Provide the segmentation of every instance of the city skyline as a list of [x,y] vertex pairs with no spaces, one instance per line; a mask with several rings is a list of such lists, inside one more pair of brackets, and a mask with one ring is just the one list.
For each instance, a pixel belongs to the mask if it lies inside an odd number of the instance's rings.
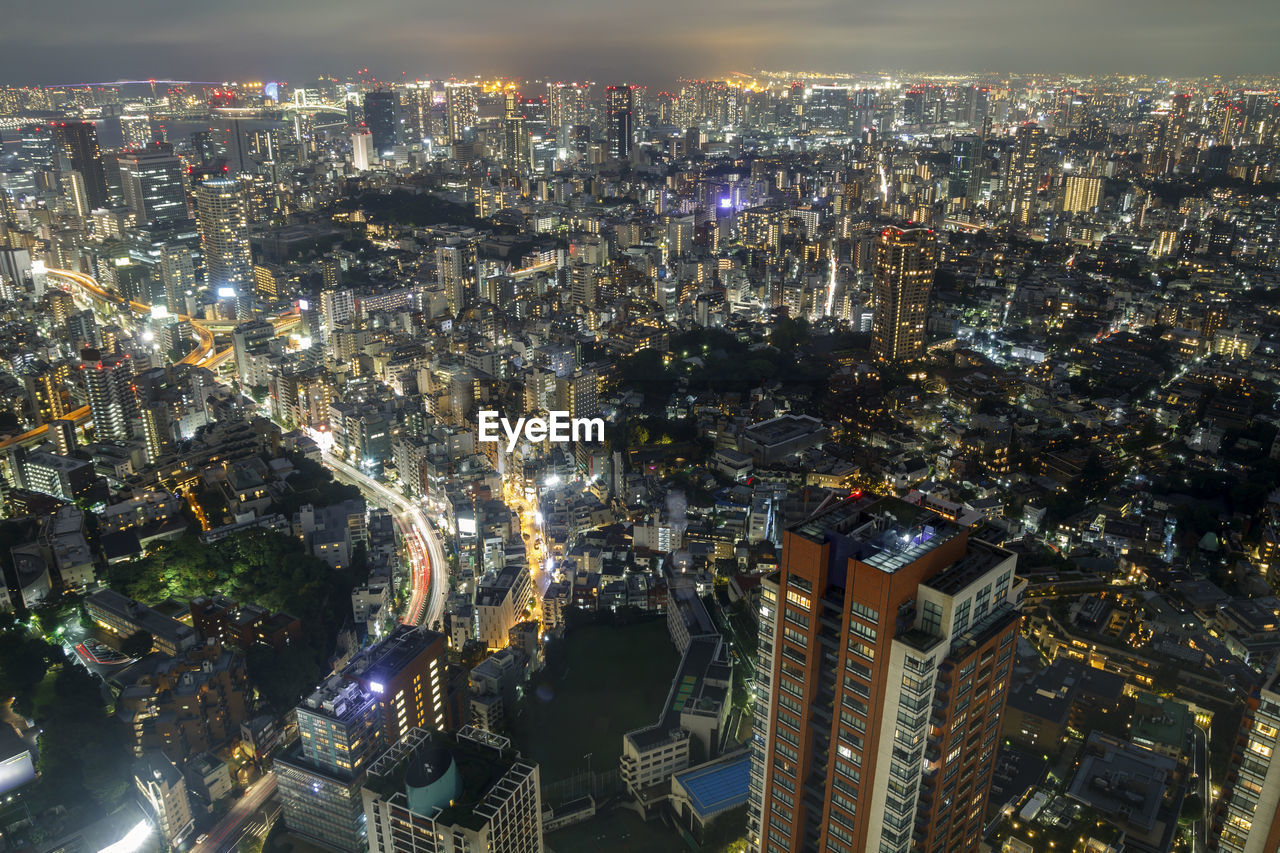
[[[1280,36],[1280,18],[1264,0],[1232,0],[1225,8],[1181,1],[1173,4],[1147,0],[1116,6],[1093,0],[1041,9],[1002,0],[986,0],[961,7],[928,0],[893,7],[814,0],[796,4],[706,2],[693,7],[665,0],[639,17],[570,0],[527,6],[495,2],[423,9],[403,0],[376,0],[365,4],[277,2],[265,8],[237,2],[183,9],[147,0],[117,3],[105,17],[96,4],[72,0],[56,7],[32,4],[4,18],[9,37],[0,64],[0,79],[27,84],[50,85],[94,81],[104,76],[219,78],[234,70],[264,78],[305,76],[368,67],[388,80],[451,73],[572,78],[622,76],[662,85],[680,74],[710,74],[740,66],[823,67],[837,71],[913,67],[928,71],[1167,75],[1177,77],[1265,74],[1273,70],[1273,45]],[[82,13],[98,18],[94,27],[70,33],[62,23]],[[58,52],[58,63],[47,62],[51,49]]]
[[[1280,77],[1117,76],[1102,69],[1154,59],[1246,67],[1270,24],[1246,1],[1178,17],[1145,1],[1115,11],[1084,1],[1037,16],[992,2],[941,12],[928,0],[892,9],[662,3],[631,15],[562,1],[505,15],[499,3],[420,11],[385,0],[330,12],[287,1],[253,13],[232,5],[177,13],[137,2],[31,35],[25,72],[116,83],[22,87],[0,76],[0,725],[0,842],[7,850],[121,853],[523,853],[694,849],[722,853],[1276,853],[1280,836]],[[1092,63],[1095,74],[836,73],[845,66]],[[422,70],[398,80],[383,66],[411,53]],[[222,83],[122,79],[159,71]],[[1259,24],[1226,48],[1242,12]]]

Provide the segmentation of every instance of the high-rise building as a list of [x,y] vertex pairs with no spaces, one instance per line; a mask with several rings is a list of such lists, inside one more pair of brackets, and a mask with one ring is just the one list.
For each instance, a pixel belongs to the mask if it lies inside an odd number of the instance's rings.
[[84,309],[70,315],[67,319],[67,338],[73,349],[82,349],[87,347],[96,348],[101,346],[101,335],[94,315],[91,309]]
[[321,291],[319,301],[322,338],[327,343],[335,330],[338,326],[351,320],[355,315],[355,301],[353,292],[348,289],[330,289]]
[[543,849],[539,768],[524,761],[505,738],[467,726],[454,735],[415,729],[377,760],[369,772],[362,792],[369,853],[541,853]]
[[105,207],[108,201],[106,179],[96,127],[92,122],[60,122],[54,126],[54,134],[62,152],[70,163],[72,168],[83,176],[89,205],[93,209]]
[[159,261],[160,277],[165,296],[166,305],[171,313],[190,313],[186,303],[187,297],[194,295],[197,284],[195,252],[185,244],[164,244],[160,250]]
[[361,684],[376,698],[381,714],[384,740],[388,743],[396,743],[411,729],[422,727],[436,729],[457,728],[457,712],[448,708],[448,692],[445,676],[447,645],[445,635],[428,629],[399,625],[380,642],[353,658],[344,670],[346,677]]
[[466,131],[475,126],[478,120],[479,87],[474,84],[460,83],[447,83],[445,89],[446,141],[451,145],[462,141]]
[[264,320],[254,320],[236,325],[232,332],[233,353],[235,361],[237,378],[243,387],[253,385],[255,377],[251,362],[252,356],[267,352],[275,336],[274,324]]
[[843,131],[849,127],[850,109],[849,89],[845,86],[815,85],[810,88],[807,102],[804,106],[804,114],[811,128],[835,131]]
[[974,201],[978,198],[982,177],[982,144],[977,136],[957,136],[952,142],[950,171],[948,183],[948,198],[963,204]]
[[1023,584],[1015,578],[1015,555],[970,535],[970,530],[925,509],[897,499],[854,496],[784,532],[781,569],[763,586],[760,646],[764,671],[758,669],[756,731],[753,737],[748,829],[750,843],[758,851],[804,851],[965,853],[979,849],[1003,711],[1010,684]]
[[134,373],[131,355],[121,353],[104,355],[94,348],[87,348],[82,351],[79,368],[84,382],[97,441],[112,441],[127,442],[134,436],[139,417],[138,406],[132,383]]
[[133,114],[120,116],[120,123],[124,150],[133,150],[143,148],[154,141],[154,134],[152,130],[150,116],[143,114]]
[[587,110],[586,106],[588,87],[573,83],[548,83],[548,116],[547,121],[548,133],[556,140],[558,145],[563,148],[567,140],[565,131],[569,128],[586,123]]
[[23,126],[19,132],[21,139],[18,155],[19,161],[24,168],[33,172],[49,172],[54,170],[57,160],[57,150],[62,138],[55,134],[49,125],[38,124]]
[[503,157],[508,164],[518,171],[527,172],[532,169],[532,149],[525,116],[519,101],[519,95],[514,92],[507,92],[505,98],[503,128]]
[[1211,844],[1210,849],[1223,853],[1269,853],[1280,848],[1280,668],[1273,668],[1262,687],[1246,701],[1246,709],[1232,760],[1221,783],[1223,793],[1212,819],[1213,827],[1209,837],[1217,839],[1216,848]]
[[372,134],[366,130],[360,130],[351,134],[352,154],[352,163],[355,169],[362,171],[368,171],[378,159],[373,140]]
[[381,736],[377,697],[360,685],[334,675],[296,708],[299,734],[298,744],[274,760],[286,826],[293,832],[332,849],[353,853],[366,849],[364,811],[360,793],[364,772],[385,746]]
[[400,626],[385,639],[354,658],[339,675],[333,675],[296,709],[300,742],[275,761],[286,823],[290,830],[332,849],[355,852],[366,850],[364,805],[360,793],[366,770],[383,751],[397,744],[406,733],[420,727],[438,728],[456,726],[462,711],[446,709],[448,689],[444,682],[445,642],[443,635],[424,629]]
[[399,121],[400,104],[398,93],[391,91],[376,91],[365,94],[363,103],[364,107],[365,122],[369,129],[374,149],[379,157],[387,157],[393,154],[395,145],[401,141]]
[[238,118],[223,118],[213,124],[208,132],[208,154],[215,160],[220,160],[225,170],[233,177],[245,172],[252,172],[257,167],[251,156],[248,144],[248,135],[244,121]]
[[451,239],[448,243],[436,247],[437,277],[438,284],[443,288],[450,313],[456,316],[474,299],[478,277],[477,266],[477,247],[475,241],[463,239]]
[[89,222],[91,210],[89,205],[86,187],[83,175],[72,169],[68,169],[61,172],[59,176],[59,182],[64,202],[65,210],[83,222]]
[[924,356],[925,330],[929,298],[937,262],[936,242],[932,230],[889,227],[884,229],[876,239],[873,283],[874,311],[872,329],[872,351],[880,361],[901,362],[917,360]]
[[140,406],[141,431],[148,462],[154,464],[161,456],[172,448],[174,440],[174,420],[172,407],[163,400],[152,400]]
[[635,100],[634,95],[634,87],[628,84],[606,87],[606,133],[609,150],[609,156],[615,159],[624,160],[629,157],[633,145]]
[[219,296],[223,296],[227,289],[237,292],[253,288],[253,269],[249,235],[249,221],[248,202],[239,181],[225,178],[207,179],[196,186],[195,194],[197,218],[203,251],[207,286]]
[[142,148],[126,151],[118,156],[122,193],[125,205],[135,212],[139,223],[166,225],[187,220],[186,194],[182,176],[182,163],[168,143],[151,143]]
[[1068,175],[1064,183],[1063,196],[1063,212],[1073,214],[1092,212],[1096,210],[1100,200],[1103,181],[1102,177],[1083,175]]
[[1018,225],[1031,224],[1036,211],[1036,199],[1039,187],[1039,159],[1045,136],[1045,130],[1034,122],[1020,125],[1016,133],[1014,147],[1010,158],[1008,174],[1008,186],[1012,217]]
[[63,395],[63,384],[57,370],[44,361],[35,361],[24,366],[20,373],[24,383],[29,411],[37,423],[44,424],[61,418],[67,413],[66,404]]

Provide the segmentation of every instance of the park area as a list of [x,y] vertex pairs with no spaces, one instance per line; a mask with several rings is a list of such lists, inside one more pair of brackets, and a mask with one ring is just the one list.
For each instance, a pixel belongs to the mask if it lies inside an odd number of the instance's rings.
[[680,658],[668,635],[665,621],[656,619],[624,625],[587,625],[571,629],[547,650],[547,666],[533,679],[512,731],[512,739],[524,756],[540,765],[543,786],[586,771],[588,753],[593,772],[616,770],[621,753],[621,738],[625,732],[656,722]]

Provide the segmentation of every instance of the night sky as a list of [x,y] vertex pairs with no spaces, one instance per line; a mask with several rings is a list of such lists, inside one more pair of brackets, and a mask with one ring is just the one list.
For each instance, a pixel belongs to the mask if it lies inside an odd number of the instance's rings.
[[605,0],[462,0],[112,0],[8,0],[0,5],[0,82],[53,84],[154,77],[201,80],[264,78],[300,84],[323,72],[343,78],[363,66],[387,80],[484,74],[563,79],[630,80],[661,86],[685,75],[718,75],[757,68],[838,71],[1040,71],[1094,74],[1115,72],[1171,75],[1280,73],[1280,3],[1271,0],[895,0],[647,0],[622,3]]

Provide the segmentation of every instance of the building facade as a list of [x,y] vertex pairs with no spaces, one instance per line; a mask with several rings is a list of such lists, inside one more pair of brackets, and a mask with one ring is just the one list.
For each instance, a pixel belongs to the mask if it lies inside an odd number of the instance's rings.
[[936,238],[930,229],[904,229],[891,227],[884,229],[876,239],[873,283],[874,307],[872,326],[872,350],[877,359],[888,362],[904,362],[918,360],[924,356],[928,305],[937,263]]
[[369,853],[541,853],[543,846],[539,767],[523,761],[507,739],[466,726],[454,736],[416,728],[371,767],[363,792]]
[[1014,576],[1015,557],[934,513],[896,499],[867,497],[849,499],[785,532],[781,570],[761,596],[771,634],[761,636],[762,662],[769,663],[763,731],[756,731],[749,812],[749,839],[755,850],[960,853],[978,849],[1019,622],[1022,585]]

